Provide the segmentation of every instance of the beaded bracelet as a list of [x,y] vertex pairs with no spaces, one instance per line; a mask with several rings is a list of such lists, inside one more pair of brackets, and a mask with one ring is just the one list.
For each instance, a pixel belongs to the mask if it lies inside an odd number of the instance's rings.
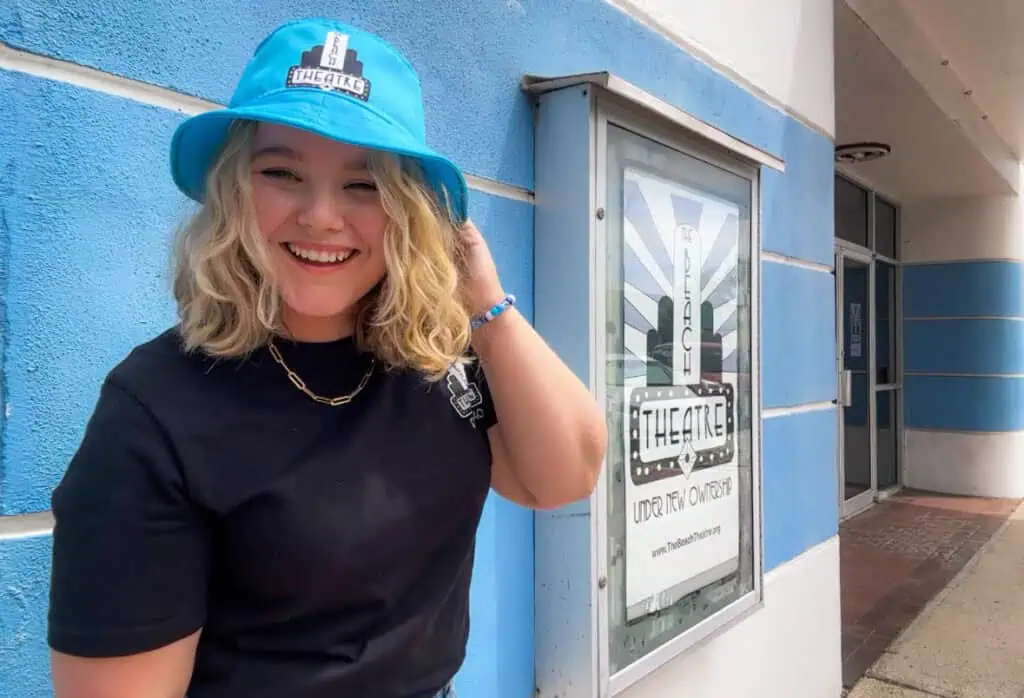
[[509,294],[485,312],[472,318],[470,327],[474,330],[493,320],[506,310],[515,304],[516,300],[515,295]]

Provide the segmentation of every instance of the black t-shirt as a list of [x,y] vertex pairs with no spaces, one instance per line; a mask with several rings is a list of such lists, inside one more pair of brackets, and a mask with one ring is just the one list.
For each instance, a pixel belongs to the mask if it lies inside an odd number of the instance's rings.
[[[80,446],[52,498],[56,518],[48,640],[58,652],[95,657],[125,655],[157,648],[203,628],[189,698],[404,698],[434,695],[461,666],[468,633],[468,598],[476,530],[489,487],[491,456],[485,430],[495,423],[494,407],[477,363],[432,384],[416,373],[375,368],[364,390],[347,406],[320,405],[298,390],[265,348],[236,361],[183,352],[177,331],[171,330],[134,350],[108,375]],[[276,341],[286,363],[320,396],[344,395],[358,386],[371,361],[346,339],[313,345]]]

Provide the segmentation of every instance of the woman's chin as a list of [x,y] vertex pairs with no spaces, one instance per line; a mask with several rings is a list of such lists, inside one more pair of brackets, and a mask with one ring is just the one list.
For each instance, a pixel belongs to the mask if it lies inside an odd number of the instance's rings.
[[314,341],[338,338],[352,334],[355,324],[356,308],[355,304],[340,306],[335,298],[333,303],[293,302],[286,301],[283,314],[285,327],[297,339],[308,339]]

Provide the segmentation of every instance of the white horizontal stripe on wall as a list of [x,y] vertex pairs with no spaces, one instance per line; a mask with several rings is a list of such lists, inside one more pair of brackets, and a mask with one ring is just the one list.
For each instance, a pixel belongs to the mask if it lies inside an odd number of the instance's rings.
[[0,541],[44,535],[49,535],[53,530],[54,520],[50,511],[36,513],[6,516],[0,516]]
[[808,403],[799,405],[764,409],[762,412],[762,419],[768,419],[825,410],[829,410],[836,407],[835,403],[828,401]]
[[813,271],[832,274],[833,270],[831,266],[776,253],[768,251],[762,251],[761,256],[762,262],[769,262],[797,267]]

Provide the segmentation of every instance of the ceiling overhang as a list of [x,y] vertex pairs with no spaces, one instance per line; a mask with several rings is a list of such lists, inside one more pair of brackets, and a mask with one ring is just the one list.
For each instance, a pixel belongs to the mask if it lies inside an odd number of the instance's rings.
[[[942,116],[951,123],[1001,180],[1005,191],[1016,193],[1020,191],[1021,179],[1019,158],[1012,148],[1004,141],[986,113],[971,96],[971,88],[962,82],[955,70],[951,69],[949,60],[930,40],[902,0],[841,0],[853,12],[902,66],[905,71],[924,91]],[[838,62],[840,53],[850,47],[842,45],[841,37],[837,31],[836,53]],[[837,111],[849,106],[841,104],[837,94]],[[933,148],[942,148],[944,143],[932,143]],[[894,144],[894,156],[898,156],[898,144]],[[837,2],[837,17],[842,10]],[[842,139],[837,127],[838,142]]]

